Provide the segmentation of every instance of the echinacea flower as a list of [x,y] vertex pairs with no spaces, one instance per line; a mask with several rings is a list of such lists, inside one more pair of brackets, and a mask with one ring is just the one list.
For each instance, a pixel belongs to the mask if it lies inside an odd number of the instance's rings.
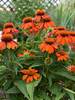
[[21,24],[21,28],[24,29],[28,29],[32,27],[33,23],[33,21],[31,17],[27,17],[23,19],[23,23]]
[[33,34],[34,35],[39,32],[39,28],[37,26],[33,25],[32,28],[30,28],[29,32]]
[[54,30],[58,30],[63,31],[61,30],[65,30],[67,29],[63,26],[56,26],[55,25]]
[[55,27],[55,23],[51,20],[50,16],[46,15],[45,14],[42,18],[44,25],[43,27],[46,28],[51,27]]
[[10,49],[14,49],[18,47],[17,41],[16,43],[13,39],[13,35],[11,34],[2,34],[1,40],[2,40],[0,43],[0,49],[1,51],[7,48]]
[[42,52],[48,52],[50,54],[54,53],[54,52],[58,47],[56,43],[55,44],[55,39],[53,38],[46,38],[39,46],[39,47]]
[[3,34],[8,34],[9,33],[13,35],[14,36],[18,34],[16,33],[20,32],[15,28],[5,28],[7,29],[3,29]]
[[18,47],[18,43],[14,41],[9,41],[11,42],[7,42],[7,48],[9,49],[13,49],[13,50],[17,48]]
[[[48,14],[45,14],[41,15],[35,16],[34,21],[37,22],[37,25],[39,29],[41,29],[45,28],[46,29],[50,27],[55,27],[55,23],[51,20],[50,16],[46,15]],[[38,20],[40,21],[37,21]]]
[[63,29],[65,30],[54,30],[54,34],[57,35],[69,35],[72,36],[70,35],[75,36],[75,32],[70,31]]
[[0,44],[0,49],[1,51],[7,48],[10,49],[16,49],[18,46],[17,42],[16,42],[12,40],[12,41],[7,42],[1,41]]
[[13,36],[17,34],[19,31],[15,28],[13,23],[9,22],[5,24],[3,30],[3,34],[8,34],[9,33],[13,35]]
[[40,79],[41,76],[40,75],[38,72],[38,70],[30,68],[28,69],[23,69],[19,71],[23,74],[22,79],[24,81],[27,83],[29,83],[33,81],[33,80],[37,80]]
[[31,32],[34,36],[35,33],[38,33],[39,29],[38,28],[33,21],[33,19],[31,17],[27,17],[23,19],[23,23],[21,24],[21,28],[28,31],[29,35]]
[[[75,32],[69,31],[65,29],[67,28],[61,27],[55,27],[53,31],[53,34],[57,37],[57,41],[61,44],[63,45],[66,44],[70,44],[74,42],[75,42]],[[59,38],[60,38],[60,39],[59,40]]]
[[27,23],[32,22],[32,17],[27,17],[23,18],[23,23]]
[[75,65],[71,65],[67,67],[67,70],[71,72],[75,72]]
[[12,40],[13,39],[13,35],[11,34],[2,34],[2,39],[1,37],[2,41],[3,41],[7,42]]
[[24,50],[23,53],[19,53],[18,56],[19,57],[23,57],[23,56],[28,54],[28,55],[33,57],[34,55],[35,57],[34,53],[28,50]]
[[4,28],[13,28],[14,26],[15,25],[11,22],[7,22],[9,23],[4,24]]
[[57,61],[67,61],[69,58],[69,56],[67,52],[63,51],[58,51],[60,52],[56,52]]
[[34,19],[35,22],[40,22],[42,18],[42,16],[46,15],[45,14],[45,11],[42,9],[38,9],[36,12]]
[[42,9],[38,9],[36,12],[36,15],[41,16],[43,16],[45,13],[46,12]]
[[73,40],[72,40],[71,36],[64,35],[60,36],[62,35],[58,35],[56,38],[57,43],[61,45],[69,44],[72,43]]

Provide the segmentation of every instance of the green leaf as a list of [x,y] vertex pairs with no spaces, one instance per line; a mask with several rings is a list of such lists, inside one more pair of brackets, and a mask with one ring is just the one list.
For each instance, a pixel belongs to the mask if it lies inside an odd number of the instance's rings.
[[17,81],[14,83],[15,85],[23,94],[28,100],[33,100],[33,96],[35,87],[38,85],[41,80],[41,77],[39,80],[31,82],[32,83],[26,84],[25,82],[21,80]]
[[40,80],[35,81],[28,84],[26,84],[27,91],[29,95],[30,99],[31,100],[33,100],[33,96],[35,87],[38,85],[41,80],[41,77]]
[[71,80],[74,81],[75,81],[75,76],[71,74],[71,73],[66,70],[66,68],[62,68],[54,72],[56,74],[66,78]]
[[71,92],[67,92],[67,93],[69,96],[71,100],[75,100],[75,94],[69,93]]
[[35,68],[40,67],[40,64],[35,64],[31,66],[31,68]]
[[60,100],[62,98],[64,98],[62,97],[66,94],[64,93],[60,93],[60,94],[56,96],[55,100]]
[[75,91],[73,91],[67,88],[63,88],[64,90],[70,93],[75,94]]
[[0,65],[0,75],[1,73],[2,72],[6,70],[6,66]]
[[[51,91],[49,92],[53,92],[51,93],[58,96],[61,92],[61,88],[62,89],[59,85],[55,83],[56,84],[53,84],[49,90]],[[57,91],[58,91],[58,92],[57,93]]]
[[34,100],[43,100],[43,98],[35,96]]
[[49,87],[53,86],[52,85],[52,76],[49,75],[48,77]]
[[25,97],[27,97],[28,100],[29,98],[29,97],[26,86],[24,81],[20,80],[18,81],[17,81],[14,83],[17,88],[22,92]]
[[34,100],[51,100],[51,97],[50,96],[47,92],[47,91],[41,89],[40,91],[40,88],[38,92],[37,90],[34,97]]
[[20,93],[20,91],[15,87],[13,87],[9,89],[6,91],[6,93],[11,94],[16,93]]

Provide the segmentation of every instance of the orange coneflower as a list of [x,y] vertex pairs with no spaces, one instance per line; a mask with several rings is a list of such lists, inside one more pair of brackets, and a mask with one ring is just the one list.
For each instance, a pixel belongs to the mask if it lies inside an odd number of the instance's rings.
[[[40,20],[37,24],[39,29],[46,28],[47,29],[49,27],[55,27],[55,23],[51,20],[50,16],[49,16],[46,14],[43,15],[38,17],[40,17]],[[36,22],[37,20],[36,18],[36,21],[34,17],[34,21]]]
[[55,23],[51,20],[50,16],[46,15],[45,14],[42,18],[44,25],[43,27],[46,28],[51,27],[55,27]]
[[57,60],[58,61],[65,61],[69,59],[69,54],[68,56],[67,52],[63,51],[58,51],[60,52],[56,52]]
[[31,56],[35,56],[35,54],[28,50],[24,50],[23,53],[18,54],[18,57],[22,57],[27,54]]
[[28,29],[32,27],[33,23],[33,21],[31,17],[27,17],[23,19],[23,22],[21,26],[22,29]]
[[75,72],[75,65],[71,65],[67,67],[67,70],[71,72]]
[[11,28],[4,28],[3,30],[3,34],[7,34],[11,32]]
[[54,30],[59,30],[62,31],[67,29],[63,26],[56,26],[55,25]]
[[51,54],[51,53],[55,53],[54,52],[58,47],[56,43],[55,44],[55,39],[53,38],[46,38],[39,46],[40,50],[43,52],[47,52]]
[[65,27],[61,26],[56,26],[52,29],[54,29],[53,32],[53,34],[57,36],[57,35],[66,34],[66,30],[67,31]]
[[11,22],[7,22],[9,23],[4,24],[4,28],[13,28],[14,26],[15,25]]
[[23,23],[33,22],[32,21],[32,17],[27,17],[23,18]]
[[9,34],[7,33],[13,34],[13,36],[17,34],[19,31],[15,28],[13,23],[7,22],[9,23],[7,23],[4,25],[3,34]]
[[0,43],[0,50],[3,50],[7,48],[10,49],[14,49],[18,47],[17,41],[16,43],[13,39],[13,35],[11,34],[2,34],[1,40],[2,40]]
[[45,14],[45,11],[42,9],[38,9],[36,12],[34,19],[35,22],[40,22],[42,18]]
[[45,12],[44,10],[40,10],[40,9],[36,11],[36,14],[34,18],[33,19],[30,17],[25,18],[24,17],[23,22],[21,26],[22,29],[31,29],[30,32],[33,33],[37,33],[40,29],[45,28],[51,27],[55,27],[55,24],[51,19]]
[[13,34],[13,36],[17,34],[19,31],[15,28],[4,28],[3,30],[3,34],[9,34],[7,33]]
[[35,14],[41,16],[45,14],[45,11],[43,9],[39,9],[35,12],[37,13]]
[[35,25],[33,25],[31,29],[28,31],[31,33],[33,33],[33,35],[39,32],[39,28]]
[[23,21],[22,25],[21,26],[22,29],[28,30],[29,33],[33,33],[33,36],[36,32],[37,34],[39,30],[38,28],[33,21],[34,20],[30,17],[26,17],[28,18],[24,18]]
[[57,35],[70,35],[75,36],[75,32],[73,32],[65,30],[54,30],[54,34]]
[[23,80],[27,83],[29,83],[33,81],[33,80],[37,80],[40,79],[41,76],[40,75],[38,72],[38,70],[30,68],[28,69],[23,69],[19,71],[23,74],[22,80]]
[[54,35],[58,36],[56,38],[58,43],[63,45],[66,44],[70,44],[74,42],[75,42],[75,32],[67,31],[66,29],[62,28],[61,29],[63,30],[55,30],[53,31]]
[[13,41],[9,41],[11,42],[7,42],[7,48],[10,49],[16,49],[18,46],[17,42]]
[[72,43],[72,38],[70,36],[62,35],[64,36],[58,35],[56,38],[57,43],[61,45],[69,44]]
[[17,42],[16,42],[12,40],[12,41],[7,42],[1,41],[0,44],[0,49],[1,51],[7,48],[10,49],[16,49],[18,46]]
[[1,37],[2,41],[6,41],[7,42],[12,40],[13,39],[13,35],[11,34],[2,34],[2,39]]

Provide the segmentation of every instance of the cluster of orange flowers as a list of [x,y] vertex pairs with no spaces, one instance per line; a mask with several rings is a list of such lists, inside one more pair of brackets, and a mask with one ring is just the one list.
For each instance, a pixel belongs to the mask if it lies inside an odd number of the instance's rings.
[[[57,59],[57,61],[66,61],[70,58],[69,57],[68,53],[63,50],[63,45],[67,44],[68,45],[73,44],[71,43],[75,43],[75,32],[70,31],[65,28],[66,27],[60,26],[56,26],[54,22],[52,21],[51,17],[47,14],[46,13],[44,10],[37,10],[34,17],[35,18],[29,17],[24,18],[20,27],[22,29],[27,30],[24,32],[26,32],[32,35],[36,34],[40,32],[40,30],[44,29],[48,30],[47,29],[51,28],[50,32],[46,35],[42,42],[40,43],[39,48],[43,53],[46,52],[50,54],[55,54],[55,55]],[[4,25],[4,27],[1,38],[0,45],[0,51],[1,51],[7,48],[10,49],[14,49],[18,47],[18,43],[15,41],[14,40],[15,36],[18,34],[18,30],[14,27],[13,23],[9,22]],[[23,69],[19,71],[23,74],[22,79],[23,80],[27,83],[29,83],[33,81],[33,80],[37,80],[40,79],[41,75],[38,72],[38,70],[30,68],[28,69]],[[23,53],[21,53],[16,56],[21,57],[22,57],[27,54],[31,56],[35,56],[36,55],[32,52],[28,50],[24,50]],[[71,72],[75,72],[75,65],[71,65],[67,67],[67,70]],[[62,49],[59,48],[62,46]]]
[[52,38],[48,37],[45,39],[44,40],[39,46],[39,47],[42,53],[43,52],[49,52],[47,53],[52,54],[56,52],[57,61],[63,61],[64,60],[65,61],[69,59],[68,53],[62,50],[62,51],[55,52],[57,51],[58,48],[59,50],[59,45],[56,41],[56,38]]
[[14,37],[16,33],[17,35],[18,31],[16,28],[15,29],[13,23],[9,22],[10,23],[6,23],[4,26],[3,32],[2,33],[0,45],[0,49],[1,51],[7,48],[10,49],[14,49],[18,47],[18,46],[17,42],[14,41]]
[[24,17],[23,22],[20,27],[25,30],[29,30],[29,32],[34,34],[40,32],[38,31],[44,28],[47,29],[49,27],[54,27],[55,25],[55,23],[51,20],[50,16],[47,15],[44,10],[37,10],[35,15],[34,18],[28,17],[25,18]]
[[22,80],[23,80],[27,83],[29,83],[33,81],[33,80],[37,80],[41,78],[40,73],[39,75],[38,70],[30,68],[28,69],[23,69],[19,71],[23,74]]
[[[70,31],[65,28],[66,27],[60,26],[56,26],[53,22],[52,20],[51,22],[51,19],[47,14],[42,11],[44,10],[38,10],[36,13],[36,17],[35,15],[34,20],[36,20],[36,22],[39,22],[38,27],[40,24],[40,28],[42,25],[43,28],[47,28],[48,30],[49,27],[52,28],[51,32],[48,33],[48,34],[39,46],[40,50],[42,51],[40,52],[46,52],[50,54],[51,54],[56,52],[56,56],[58,61],[63,61],[64,60],[65,61],[69,59],[68,53],[63,50],[64,49],[57,51],[57,49],[59,49],[61,45],[62,45],[62,46],[67,44],[68,45],[72,45],[70,44],[75,43],[75,32]],[[44,23],[44,24],[43,26],[41,21],[45,22]]]

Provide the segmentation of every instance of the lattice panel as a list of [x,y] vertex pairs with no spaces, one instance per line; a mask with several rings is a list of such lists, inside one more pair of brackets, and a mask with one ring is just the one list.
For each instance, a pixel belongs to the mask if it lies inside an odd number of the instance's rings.
[[[5,10],[14,11],[14,5],[12,1],[13,0],[0,0],[0,8],[4,9]],[[49,3],[49,7],[50,5],[57,6],[60,2],[60,0],[44,0],[45,2],[46,4],[46,2]],[[43,1],[43,3],[44,3],[44,2]]]
[[4,8],[2,9],[12,11],[14,7],[13,8],[13,4],[11,0],[0,0],[0,8]]

